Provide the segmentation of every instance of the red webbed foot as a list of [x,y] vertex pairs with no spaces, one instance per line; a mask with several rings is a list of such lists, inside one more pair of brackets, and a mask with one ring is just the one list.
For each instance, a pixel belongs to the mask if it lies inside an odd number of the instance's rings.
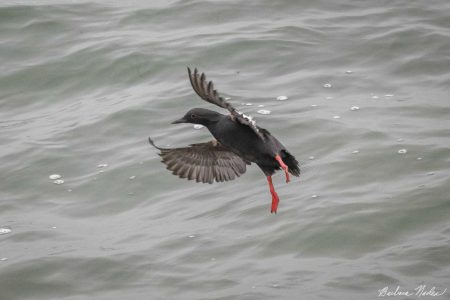
[[275,213],[275,214],[277,213],[277,209],[279,201],[279,198],[276,192],[272,193],[272,198],[271,209],[271,213]]
[[277,213],[277,209],[279,201],[279,198],[275,190],[273,185],[271,176],[267,176],[267,180],[269,185],[270,192],[272,197],[271,209],[271,213]]
[[281,168],[284,170],[286,178],[286,182],[287,184],[290,180],[290,177],[288,171],[288,167],[283,161],[280,156],[281,155],[276,155],[275,158],[278,162]]

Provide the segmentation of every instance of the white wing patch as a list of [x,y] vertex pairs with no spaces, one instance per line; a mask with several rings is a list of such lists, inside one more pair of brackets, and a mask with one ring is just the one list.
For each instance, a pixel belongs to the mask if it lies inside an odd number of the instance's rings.
[[241,112],[236,110],[237,113],[242,117],[250,124],[251,124],[251,126],[255,128],[257,132],[259,132],[258,127],[257,129],[256,123],[252,116],[247,115]]
[[252,116],[247,116],[249,115],[242,114],[243,117],[247,120],[254,126],[256,126],[256,123]]

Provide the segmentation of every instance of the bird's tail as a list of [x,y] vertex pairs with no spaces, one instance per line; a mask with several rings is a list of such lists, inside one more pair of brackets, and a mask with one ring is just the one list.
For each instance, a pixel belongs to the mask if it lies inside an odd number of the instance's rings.
[[283,154],[283,159],[284,163],[288,166],[288,171],[293,175],[298,177],[300,174],[300,169],[299,164],[295,157],[285,150],[282,150]]

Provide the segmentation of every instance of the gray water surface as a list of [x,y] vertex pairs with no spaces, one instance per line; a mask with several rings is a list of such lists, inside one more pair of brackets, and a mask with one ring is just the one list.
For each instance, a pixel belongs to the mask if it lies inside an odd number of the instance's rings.
[[[378,299],[382,288],[415,292],[419,284],[446,293],[425,299],[450,299],[450,1],[135,1],[1,1],[0,11],[0,299]],[[271,131],[300,160],[302,175],[286,185],[282,172],[273,177],[281,201],[277,215],[270,215],[270,194],[263,173],[253,164],[240,179],[222,184],[198,184],[172,176],[146,141],[149,135],[161,146],[182,146],[211,139],[206,128],[195,130],[192,125],[169,125],[192,107],[221,110],[197,98],[189,84],[185,67],[197,67],[215,82],[216,89],[240,110],[255,117],[258,125]],[[64,183],[54,184],[53,174],[59,174]],[[415,296],[391,296],[396,299],[420,298]],[[263,108],[271,114],[256,113]],[[282,94],[289,99],[277,101]]]

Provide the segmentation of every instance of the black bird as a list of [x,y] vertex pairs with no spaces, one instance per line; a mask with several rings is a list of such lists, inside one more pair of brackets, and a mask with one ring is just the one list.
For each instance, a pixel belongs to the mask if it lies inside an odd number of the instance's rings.
[[266,130],[256,125],[252,118],[238,111],[229,103],[222,98],[214,88],[212,81],[207,82],[204,73],[200,75],[196,68],[193,73],[188,67],[189,79],[194,90],[202,99],[206,101],[228,110],[230,114],[224,115],[211,110],[200,108],[194,108],[190,110],[180,119],[171,124],[184,123],[203,124],[210,132],[216,140],[204,143],[193,144],[188,147],[168,149],[157,147],[150,137],[149,143],[159,150],[162,161],[173,174],[187,179],[205,183],[221,182],[232,180],[246,172],[246,165],[256,163],[266,175],[272,198],[271,213],[277,213],[279,198],[274,188],[271,176],[278,170],[283,169],[286,177],[286,182],[290,182],[289,173],[295,176],[300,176],[300,170],[298,162],[279,141]]

